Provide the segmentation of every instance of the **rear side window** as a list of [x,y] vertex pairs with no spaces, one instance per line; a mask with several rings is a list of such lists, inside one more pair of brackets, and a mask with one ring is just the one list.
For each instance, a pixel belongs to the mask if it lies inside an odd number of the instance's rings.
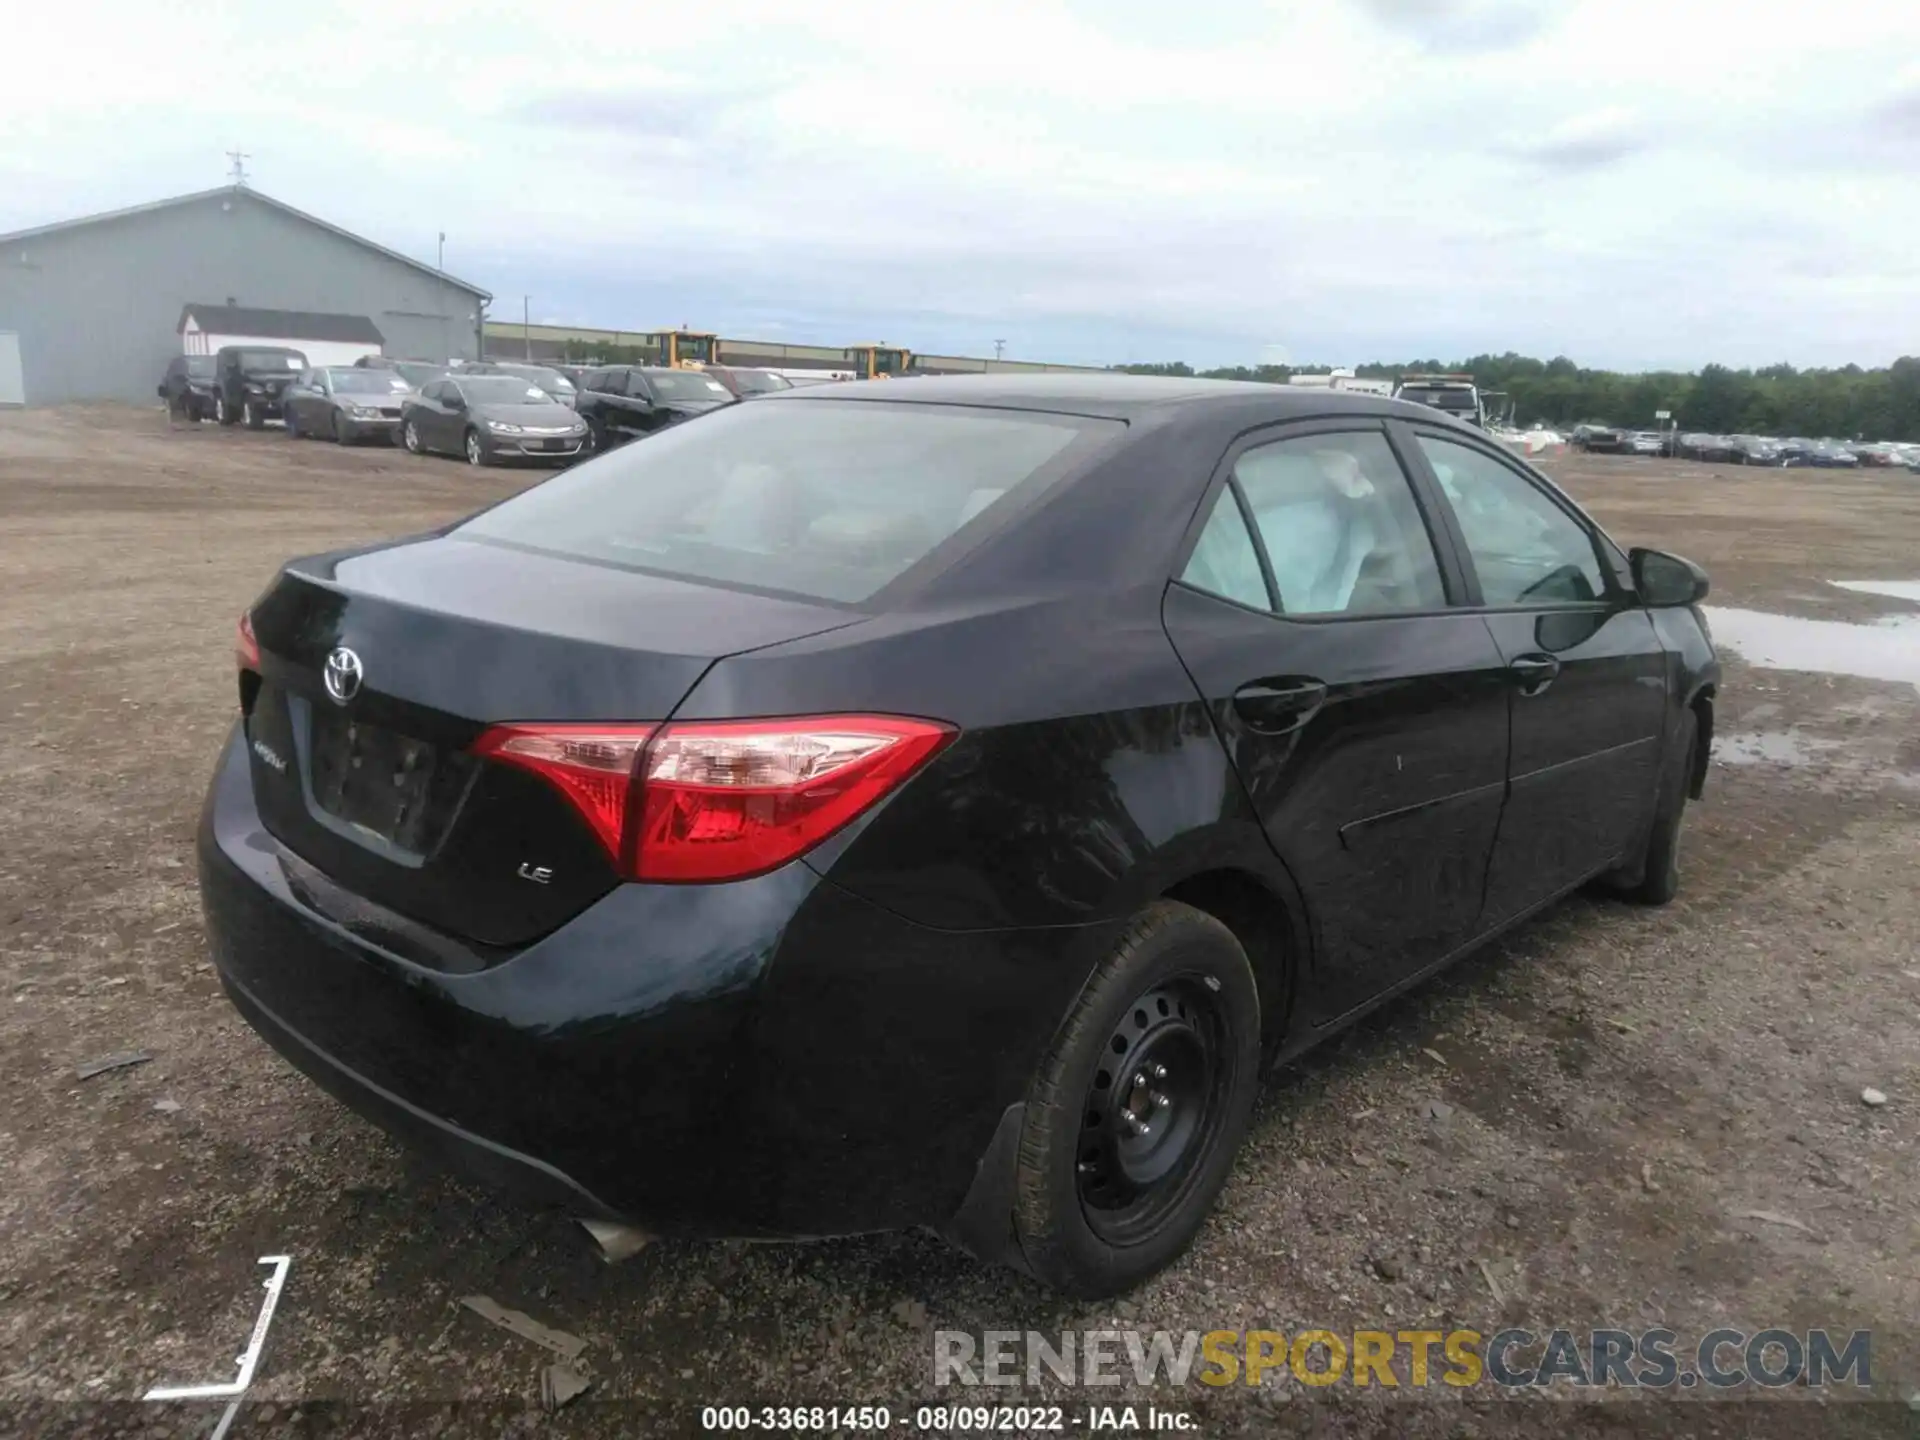
[[1234,487],[1229,486],[1219,493],[1211,515],[1180,578],[1187,584],[1256,609],[1270,610],[1270,600],[1256,550],[1242,514]]
[[795,401],[728,406],[597,458],[477,516],[453,534],[695,579],[776,590],[829,601],[858,604],[901,575],[963,527],[1046,487],[1125,427],[1120,421],[892,402]]
[[1326,616],[1436,610],[1446,606],[1445,589],[1431,540],[1407,478],[1380,432],[1311,434],[1249,449],[1235,462],[1233,478],[1244,494],[1273,572],[1284,614]]

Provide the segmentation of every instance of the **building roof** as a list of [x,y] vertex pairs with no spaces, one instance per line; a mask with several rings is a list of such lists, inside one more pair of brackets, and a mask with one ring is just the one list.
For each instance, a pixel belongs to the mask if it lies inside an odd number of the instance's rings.
[[384,337],[368,316],[268,309],[236,306],[190,303],[183,308],[176,330],[183,332],[190,315],[203,333],[254,338],[281,338],[331,342],[384,344]]
[[484,300],[493,299],[491,292],[407,255],[381,245],[246,186],[222,186],[207,190],[0,235],[0,246],[91,225],[131,218],[144,214],[192,204],[222,196],[242,196],[266,205],[468,292]]

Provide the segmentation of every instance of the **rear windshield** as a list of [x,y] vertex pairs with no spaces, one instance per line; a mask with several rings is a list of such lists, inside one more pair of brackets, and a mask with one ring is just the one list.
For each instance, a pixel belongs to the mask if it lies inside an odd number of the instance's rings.
[[339,393],[372,394],[390,394],[409,388],[406,379],[398,373],[378,370],[333,368],[329,372],[335,391]]
[[742,393],[762,393],[793,388],[792,383],[783,377],[762,371],[748,370],[732,371],[732,377]]
[[1443,387],[1408,387],[1402,389],[1398,398],[1434,408],[1449,410],[1471,411],[1475,408],[1474,397],[1472,391]]
[[699,401],[724,401],[732,398],[731,394],[721,382],[699,372],[662,369],[645,371],[649,384],[663,397],[672,400]]
[[1097,445],[1123,431],[1120,421],[898,403],[797,400],[725,407],[607,454],[520,494],[459,527],[455,534],[678,576],[780,591],[844,604],[865,601],[974,519],[1050,484]]
[[243,350],[238,352],[238,365],[245,371],[278,371],[298,370],[306,368],[305,356],[299,353],[281,350]]

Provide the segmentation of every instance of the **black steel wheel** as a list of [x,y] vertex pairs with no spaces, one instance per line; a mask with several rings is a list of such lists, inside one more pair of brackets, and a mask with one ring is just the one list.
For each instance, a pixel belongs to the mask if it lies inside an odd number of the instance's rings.
[[1016,1167],[1013,1220],[1021,1264],[1038,1278],[1069,1293],[1101,1297],[1133,1287],[1178,1257],[1198,1233],[1228,1176],[1257,1093],[1261,1006],[1252,968],[1235,935],[1218,919],[1189,905],[1161,899],[1137,914],[1092,973],[1043,1062],[1025,1104]]
[[1123,1014],[1107,1046],[1112,1058],[1099,1066],[1087,1091],[1076,1173],[1077,1192],[1090,1227],[1109,1243],[1122,1244],[1152,1231],[1177,1205],[1224,1114],[1229,1066],[1222,1063],[1221,1050],[1230,1038],[1217,991],[1208,988],[1203,977],[1184,977],[1153,988]]

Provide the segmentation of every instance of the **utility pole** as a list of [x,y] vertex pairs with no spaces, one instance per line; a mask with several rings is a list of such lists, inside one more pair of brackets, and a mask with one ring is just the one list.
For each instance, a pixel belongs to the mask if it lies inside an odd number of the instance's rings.
[[1003,355],[1006,342],[1004,339],[995,339],[993,342],[995,353],[994,357],[996,361],[1000,360]]
[[231,162],[229,175],[230,183],[236,188],[244,187],[249,179],[243,162],[252,157],[247,153],[236,149],[225,153]]
[[530,297],[523,295],[523,338],[525,350],[525,357],[529,362],[532,358],[531,351],[530,326]]
[[438,233],[438,243],[436,269],[444,273],[444,246],[446,238],[446,232],[442,231]]

